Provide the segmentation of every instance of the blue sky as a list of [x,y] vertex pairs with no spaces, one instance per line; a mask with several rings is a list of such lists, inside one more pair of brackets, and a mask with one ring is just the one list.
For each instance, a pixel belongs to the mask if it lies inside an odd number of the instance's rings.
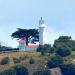
[[17,28],[38,28],[38,22],[41,16],[42,16],[45,21],[47,25],[47,43],[53,43],[53,41],[61,35],[68,35],[72,36],[73,39],[75,39],[75,0],[0,0],[0,36],[1,34],[0,39],[1,42],[5,42],[8,46],[16,47],[18,44],[15,39],[13,41],[11,37],[10,38],[11,33],[13,33],[16,29]]

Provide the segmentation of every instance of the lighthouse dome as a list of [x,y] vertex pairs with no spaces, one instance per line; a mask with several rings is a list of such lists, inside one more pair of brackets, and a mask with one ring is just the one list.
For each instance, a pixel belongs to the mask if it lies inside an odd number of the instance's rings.
[[39,27],[46,27],[44,20],[43,20],[41,16],[41,19],[39,21]]

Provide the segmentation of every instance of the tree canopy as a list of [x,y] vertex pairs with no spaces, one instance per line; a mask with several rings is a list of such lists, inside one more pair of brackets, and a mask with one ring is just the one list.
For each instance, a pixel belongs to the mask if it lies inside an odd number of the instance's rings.
[[58,48],[60,49],[56,50],[56,54],[60,55],[61,57],[65,57],[70,55],[71,53],[71,51],[67,49]]
[[34,43],[34,42],[39,40],[39,33],[38,29],[24,29],[18,28],[18,30],[13,33],[12,33],[11,37],[21,39],[21,38],[25,40],[26,40],[26,45],[28,45],[29,41],[29,39],[33,41],[31,42]]
[[75,50],[75,46],[73,45],[75,45],[75,41],[73,40],[72,39],[70,36],[60,36],[59,38],[54,41],[54,45],[53,46],[56,50],[60,48],[67,50]]

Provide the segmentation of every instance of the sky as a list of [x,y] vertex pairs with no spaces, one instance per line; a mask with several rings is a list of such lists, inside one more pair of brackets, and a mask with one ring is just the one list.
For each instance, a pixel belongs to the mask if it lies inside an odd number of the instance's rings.
[[0,0],[0,42],[1,42],[6,45],[9,46],[13,47],[17,47],[18,46],[18,42],[14,39],[11,38],[11,34],[17,30],[17,28],[26,28],[24,29],[29,28],[27,29],[34,28],[38,28],[39,26],[39,21],[40,17],[44,17],[43,18],[45,21],[47,27],[47,31],[45,32],[47,32],[46,37],[47,35],[47,43],[53,44],[54,40],[58,38],[60,36],[65,35],[72,36],[72,37],[75,41],[75,0]]

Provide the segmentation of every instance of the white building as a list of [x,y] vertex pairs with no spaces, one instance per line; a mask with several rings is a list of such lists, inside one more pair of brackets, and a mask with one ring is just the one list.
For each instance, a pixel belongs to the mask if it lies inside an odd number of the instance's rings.
[[39,45],[44,45],[46,42],[45,35],[46,37],[46,28],[45,30],[46,26],[44,21],[41,16],[41,19],[39,21]]
[[44,20],[42,18],[41,16],[41,19],[39,21],[39,43],[37,44],[31,44],[27,46],[26,47],[25,40],[20,39],[19,41],[18,39],[19,45],[19,50],[24,51],[36,50],[37,49],[39,45],[44,45],[46,42],[45,35],[46,37],[45,32],[45,30],[46,26]]

